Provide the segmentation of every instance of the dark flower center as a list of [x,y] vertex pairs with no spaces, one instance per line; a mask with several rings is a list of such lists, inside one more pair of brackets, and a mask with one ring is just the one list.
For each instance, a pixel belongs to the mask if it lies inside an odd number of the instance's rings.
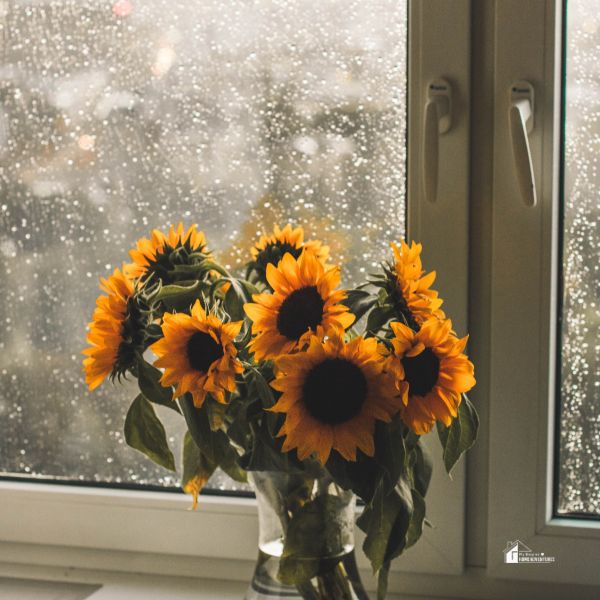
[[328,359],[317,365],[309,372],[304,383],[302,392],[303,402],[311,416],[323,423],[334,425],[344,423],[359,414],[367,396],[367,381],[361,369],[353,363],[345,359],[336,358]]
[[294,291],[284,300],[279,310],[277,321],[277,329],[284,336],[292,340],[298,340],[309,329],[315,330],[322,320],[323,314],[324,302],[315,286],[308,286]]
[[190,338],[187,345],[187,354],[189,362],[192,368],[203,373],[207,373],[212,363],[217,360],[223,357],[224,353],[221,345],[216,342],[209,334],[200,331],[193,334]]
[[409,394],[412,395],[424,396],[431,391],[437,381],[440,363],[439,359],[430,348],[427,348],[418,355],[413,357],[403,357],[402,362],[405,372],[405,377],[409,384]]

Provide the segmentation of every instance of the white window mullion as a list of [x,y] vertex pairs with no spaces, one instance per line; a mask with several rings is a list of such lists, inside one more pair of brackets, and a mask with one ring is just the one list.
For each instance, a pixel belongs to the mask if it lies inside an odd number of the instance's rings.
[[[408,238],[423,243],[424,268],[437,271],[436,287],[444,299],[444,308],[453,321],[456,330],[463,336],[467,329],[468,267],[468,223],[470,128],[470,43],[471,37],[470,0],[459,0],[441,3],[434,0],[410,2],[409,51],[408,189]],[[397,564],[397,569],[460,574],[464,567],[465,543],[465,465],[463,461],[454,468],[452,479],[447,478],[435,431],[424,439],[434,458],[434,473],[427,499],[428,517],[436,527],[432,530],[425,527],[423,543],[412,549]],[[425,109],[429,85],[441,79],[447,82],[451,89],[450,128],[438,136],[437,194],[434,200],[426,197],[424,178],[437,175],[423,170],[432,168],[424,148]],[[437,564],[432,570],[430,560],[422,560],[427,548]]]

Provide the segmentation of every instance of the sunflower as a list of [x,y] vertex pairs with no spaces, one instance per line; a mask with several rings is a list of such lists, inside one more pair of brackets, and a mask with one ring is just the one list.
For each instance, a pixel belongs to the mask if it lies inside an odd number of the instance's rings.
[[311,240],[304,243],[304,231],[302,227],[293,228],[289,223],[282,229],[275,225],[272,235],[262,235],[257,243],[251,250],[253,260],[249,265],[249,270],[254,270],[264,277],[268,264],[276,266],[286,253],[291,254],[296,260],[304,251],[313,254],[325,267],[329,254],[329,247],[323,245],[319,240]]
[[83,354],[87,356],[83,361],[86,383],[91,391],[100,385],[107,376],[121,376],[132,365],[134,354],[132,340],[128,333],[126,325],[129,317],[130,309],[130,301],[134,293],[133,283],[118,267],[108,279],[101,279],[101,289],[108,295],[102,295],[98,297],[87,337],[90,347],[84,350]]
[[386,270],[387,288],[393,303],[399,312],[413,329],[417,329],[426,320],[432,316],[442,319],[446,316],[440,308],[443,302],[437,291],[430,289],[436,278],[436,271],[424,275],[421,258],[422,245],[413,241],[410,246],[401,240],[400,249],[395,243],[391,244],[394,255],[394,264],[392,268]]
[[381,353],[380,344],[373,338],[356,337],[346,344],[338,333],[334,333],[325,342],[313,335],[306,351],[280,357],[276,362],[277,377],[270,385],[283,394],[270,410],[274,412],[285,413],[285,420],[278,434],[287,436],[282,447],[283,452],[297,447],[298,456],[302,461],[314,452],[322,464],[326,463],[333,448],[346,460],[355,461],[357,448],[370,457],[374,455],[374,428],[376,419],[387,422],[400,410],[402,403],[396,392],[392,378],[383,371],[385,361]]
[[236,358],[237,350],[233,342],[241,328],[243,321],[223,323],[215,314],[207,314],[198,299],[192,308],[191,315],[180,313],[164,313],[162,328],[164,337],[150,347],[159,356],[154,365],[165,369],[160,381],[164,388],[176,384],[175,398],[191,392],[195,407],[201,407],[208,392],[220,403],[226,403],[225,392],[235,391],[235,375],[243,371],[242,363]]
[[209,257],[206,247],[206,240],[203,232],[196,230],[196,225],[192,225],[185,231],[182,223],[178,223],[177,228],[172,225],[167,236],[156,228],[152,231],[150,239],[142,238],[137,241],[136,247],[128,252],[133,262],[126,267],[127,275],[132,278],[146,278],[153,274],[157,275],[165,285],[174,281],[173,271],[174,266],[178,264],[189,264],[195,261],[193,255],[201,260]]
[[287,252],[276,268],[269,263],[266,273],[267,281],[273,290],[273,294],[268,293],[253,295],[254,302],[243,305],[245,312],[253,322],[252,331],[256,336],[248,346],[258,360],[275,357],[303,347],[313,333],[321,338],[330,331],[342,332],[353,323],[354,317],[345,306],[339,303],[346,297],[346,292],[342,290],[333,291],[339,285],[340,277],[339,266],[326,270],[313,253],[302,253],[297,260]]
[[402,397],[401,416],[407,426],[419,435],[429,432],[437,419],[447,427],[457,415],[463,393],[468,391],[475,385],[474,366],[463,352],[469,336],[458,340],[452,333],[452,325],[450,320],[441,320],[434,317],[424,322],[417,333],[400,322],[390,323],[394,335],[392,339],[393,351],[388,360],[388,370],[396,377],[396,385]]

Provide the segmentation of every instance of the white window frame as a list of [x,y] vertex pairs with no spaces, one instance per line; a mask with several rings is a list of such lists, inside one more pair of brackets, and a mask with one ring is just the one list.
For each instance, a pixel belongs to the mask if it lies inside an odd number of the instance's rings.
[[[189,498],[172,493],[111,489],[0,480],[0,563],[91,569],[248,580],[255,562],[258,528],[255,501],[245,498],[202,496],[197,512],[188,512]],[[409,157],[408,191],[409,239],[423,241],[425,266],[438,270],[438,287],[460,333],[466,332],[467,316],[469,126],[470,70],[470,0],[454,0],[442,3],[432,0],[409,0]],[[457,575],[463,573],[465,549],[465,463],[457,465],[450,480],[445,473],[438,441],[433,433],[426,442],[435,458],[434,474],[428,498],[428,516],[436,528],[425,528],[423,539],[392,565],[391,592],[399,588],[398,573]],[[422,199],[422,120],[428,82],[441,76],[451,81],[453,89],[453,123],[450,131],[439,138],[439,171],[438,202],[426,204]],[[359,567],[372,590],[375,586],[368,563],[359,550]],[[357,546],[363,541],[358,531]],[[449,227],[454,235],[446,235]]]
[[[489,489],[487,571],[493,577],[579,584],[599,584],[600,522],[558,518],[553,515],[553,481],[557,320],[558,216],[560,195],[561,85],[562,2],[555,0],[502,0],[495,3],[495,98],[492,241],[490,374],[489,455]],[[535,128],[529,137],[538,195],[537,207],[523,205],[516,182],[508,123],[509,87],[517,80],[531,81],[535,92]],[[508,541],[520,539],[534,550],[556,558],[553,565],[512,565],[503,563],[503,551]]]

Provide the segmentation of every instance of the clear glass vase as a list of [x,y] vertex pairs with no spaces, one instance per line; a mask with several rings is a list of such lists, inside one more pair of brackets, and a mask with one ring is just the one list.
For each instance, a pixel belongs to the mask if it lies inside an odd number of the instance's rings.
[[244,600],[300,599],[305,600],[369,600],[360,580],[355,560],[354,547],[355,495],[335,485],[326,473],[320,471],[312,475],[270,471],[249,473],[256,493],[259,516],[259,547],[257,565]]

